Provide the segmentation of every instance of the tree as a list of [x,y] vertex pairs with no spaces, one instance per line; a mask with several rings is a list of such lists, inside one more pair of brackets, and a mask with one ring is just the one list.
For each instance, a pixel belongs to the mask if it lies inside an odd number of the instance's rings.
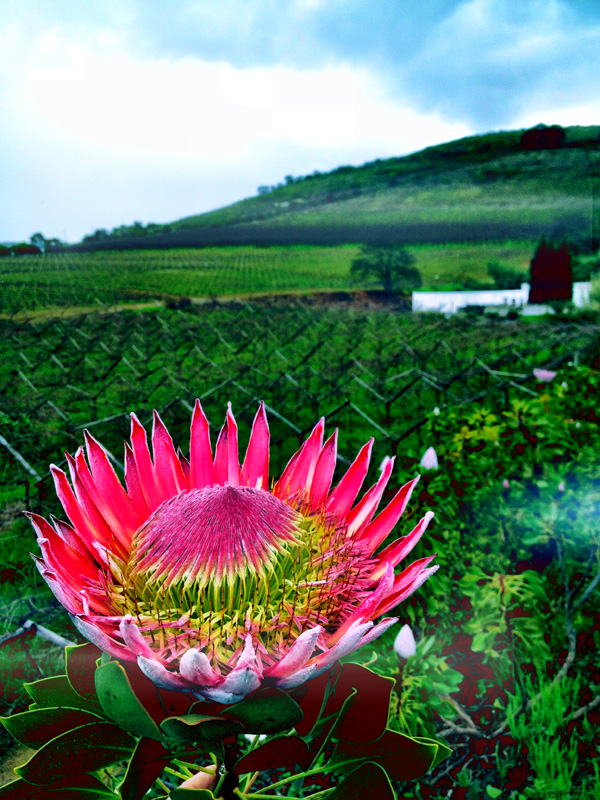
[[487,268],[488,273],[494,281],[495,289],[506,290],[519,289],[526,277],[522,272],[502,263],[498,261],[488,261]]
[[571,256],[565,243],[557,246],[547,242],[545,238],[542,238],[530,263],[530,282],[529,303],[543,303],[556,300],[561,301],[570,301],[572,297],[572,281]]
[[422,279],[419,271],[415,266],[415,257],[405,249],[397,245],[378,245],[363,245],[359,257],[353,260],[350,270],[350,275],[358,281],[382,285],[387,298],[395,291],[407,292],[422,286]]

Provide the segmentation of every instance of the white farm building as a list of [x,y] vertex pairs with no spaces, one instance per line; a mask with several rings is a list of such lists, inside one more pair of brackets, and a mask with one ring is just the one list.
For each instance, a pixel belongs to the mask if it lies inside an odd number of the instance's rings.
[[[456,313],[459,309],[474,305],[481,306],[506,306],[518,308],[528,305],[530,283],[522,283],[520,289],[508,290],[496,290],[492,289],[455,291],[412,291],[412,310],[420,312],[434,311],[449,314]],[[573,304],[577,307],[585,306],[589,301],[591,282],[575,282],[573,286]]]

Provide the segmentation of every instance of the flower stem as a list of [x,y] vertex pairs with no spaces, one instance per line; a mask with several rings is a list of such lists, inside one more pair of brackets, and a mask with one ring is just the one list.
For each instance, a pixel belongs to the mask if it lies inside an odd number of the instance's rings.
[[186,779],[187,781],[190,776],[191,775],[186,775],[179,772],[169,767],[164,767],[164,771],[180,779],[185,781]]
[[202,772],[211,776],[214,777],[215,773],[214,768],[202,768],[197,765],[177,759],[173,759],[172,763],[176,764],[179,767],[186,769],[190,771],[190,776],[199,772]]

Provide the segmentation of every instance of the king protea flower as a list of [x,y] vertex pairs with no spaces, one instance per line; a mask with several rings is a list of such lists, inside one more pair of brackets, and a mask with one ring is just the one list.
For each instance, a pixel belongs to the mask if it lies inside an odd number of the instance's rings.
[[291,689],[329,669],[339,658],[374,640],[396,621],[395,616],[373,622],[410,595],[438,568],[428,566],[435,556],[418,559],[395,576],[394,568],[417,544],[433,514],[427,514],[411,533],[377,552],[404,510],[419,477],[404,485],[377,518],[373,518],[392,471],[393,458],[383,462],[379,481],[355,504],[367,472],[373,439],[365,445],[335,488],[330,489],[336,461],[337,430],[323,445],[324,419],[319,422],[275,483],[269,484],[269,431],[263,404],[257,411],[243,465],[239,463],[236,424],[230,406],[212,456],[207,420],[198,401],[193,414],[189,461],[178,451],[156,411],[154,415],[151,456],[144,428],[132,414],[131,445],[125,444],[125,489],[117,477],[102,446],[85,431],[87,460],[81,447],[73,457],[67,454],[72,484],[61,469],[51,465],[57,492],[71,524],[53,518],[53,527],[39,515],[30,514],[43,556],[35,562],[52,591],[71,615],[80,633],[112,657],[134,662],[158,687],[188,692],[219,703],[234,703],[263,685]]

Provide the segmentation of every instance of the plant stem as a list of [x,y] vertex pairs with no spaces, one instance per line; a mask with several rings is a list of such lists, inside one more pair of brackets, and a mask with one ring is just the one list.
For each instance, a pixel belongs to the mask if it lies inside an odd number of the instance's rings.
[[169,767],[164,767],[164,771],[180,779],[185,781],[186,780],[190,777],[190,775],[186,775],[179,772]]

